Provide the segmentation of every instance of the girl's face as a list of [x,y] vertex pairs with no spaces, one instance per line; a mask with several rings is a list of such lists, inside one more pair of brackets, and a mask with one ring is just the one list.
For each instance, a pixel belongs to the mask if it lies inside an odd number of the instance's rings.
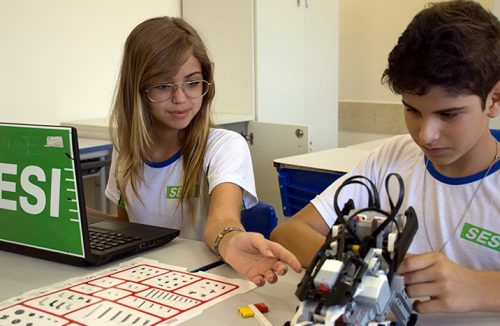
[[[176,74],[171,80],[165,80],[163,85],[148,90],[150,98],[154,98],[159,93],[171,93],[170,98],[159,102],[155,102],[149,101],[149,107],[152,120],[152,127],[154,131],[179,131],[187,127],[191,121],[200,110],[203,98],[202,96],[194,97],[188,96],[198,84],[193,82],[203,80],[203,77],[200,63],[192,54],[180,68]],[[188,95],[185,94],[187,89]],[[189,83],[184,85],[181,83]],[[170,90],[166,91],[167,87]]]

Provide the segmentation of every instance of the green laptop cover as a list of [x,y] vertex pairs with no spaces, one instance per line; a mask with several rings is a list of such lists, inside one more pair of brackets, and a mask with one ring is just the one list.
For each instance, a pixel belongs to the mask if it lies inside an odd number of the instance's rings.
[[84,245],[82,233],[76,175],[73,153],[72,129],[68,127],[39,126],[16,124],[6,124],[0,123],[0,240],[68,254],[84,258]]

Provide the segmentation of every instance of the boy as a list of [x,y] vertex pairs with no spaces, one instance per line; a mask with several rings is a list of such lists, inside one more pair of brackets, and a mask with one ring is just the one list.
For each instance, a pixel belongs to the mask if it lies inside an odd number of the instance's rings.
[[[366,159],[356,165],[352,171],[335,182],[296,215],[281,224],[273,231],[271,238],[282,244],[296,255],[305,267],[310,263],[337,217],[333,207],[334,192],[346,177],[360,174],[373,181],[379,190],[382,209],[388,210],[389,205],[384,183],[385,177],[392,172],[401,174],[405,185],[405,196],[401,208],[402,212],[410,206],[414,207],[418,218],[419,228],[406,257],[397,271],[404,275],[409,297],[428,299],[415,301],[415,308],[418,313],[481,311],[500,311],[500,172],[500,151],[498,141],[490,132],[489,121],[500,113],[500,24],[497,18],[472,1],[448,1],[434,4],[418,13],[401,36],[389,55],[388,66],[382,78],[394,92],[402,96],[408,135],[396,136],[378,148]],[[340,193],[338,202],[340,209],[351,197],[358,209],[367,207],[366,188],[350,186]],[[390,192],[393,199],[395,192],[393,188]]]

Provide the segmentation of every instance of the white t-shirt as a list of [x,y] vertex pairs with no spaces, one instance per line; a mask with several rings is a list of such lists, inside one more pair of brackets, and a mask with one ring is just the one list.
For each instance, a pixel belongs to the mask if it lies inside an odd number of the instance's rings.
[[[126,189],[128,200],[126,209],[130,221],[145,224],[171,228],[180,229],[180,236],[184,238],[202,240],[209,207],[209,195],[216,186],[222,183],[233,183],[243,188],[243,206],[248,209],[257,203],[257,199],[251,158],[248,146],[244,138],[233,131],[212,128],[209,133],[206,155],[204,160],[202,181],[194,201],[196,215],[193,220],[186,201],[182,207],[178,209],[178,197],[183,183],[184,173],[181,153],[179,152],[164,162],[144,163],[144,181],[137,186],[140,199],[135,196],[129,184]],[[115,149],[113,154],[108,183],[106,189],[106,196],[117,205],[121,196],[116,184],[115,173],[115,164],[118,153]]]
[[[392,138],[376,149],[364,160],[360,162],[348,173],[337,180],[322,193],[311,201],[327,223],[331,227],[337,217],[333,207],[333,200],[336,189],[349,176],[362,175],[374,182],[380,195],[381,208],[385,211],[390,211],[388,199],[384,183],[388,173],[399,173],[404,181],[405,195],[400,211],[402,214],[410,205],[415,209],[418,219],[418,230],[408,252],[417,253],[442,250],[445,255],[455,262],[467,267],[486,270],[500,270],[500,161],[495,162],[484,179],[486,170],[470,176],[458,178],[449,178],[439,173],[429,162],[426,170],[426,160],[422,151],[413,141],[409,135],[400,135]],[[340,210],[348,199],[354,199],[356,209],[367,208],[368,199],[366,189],[360,186],[349,185],[340,192],[338,203]],[[393,202],[397,201],[399,187],[395,178],[390,183],[390,191]]]

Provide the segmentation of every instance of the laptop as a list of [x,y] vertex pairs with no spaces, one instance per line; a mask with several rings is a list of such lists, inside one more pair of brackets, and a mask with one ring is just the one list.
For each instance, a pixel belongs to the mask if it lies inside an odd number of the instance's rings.
[[77,131],[74,127],[5,123],[0,123],[0,249],[74,265],[99,265],[166,244],[179,235],[179,230],[115,220],[88,217],[86,213]]

